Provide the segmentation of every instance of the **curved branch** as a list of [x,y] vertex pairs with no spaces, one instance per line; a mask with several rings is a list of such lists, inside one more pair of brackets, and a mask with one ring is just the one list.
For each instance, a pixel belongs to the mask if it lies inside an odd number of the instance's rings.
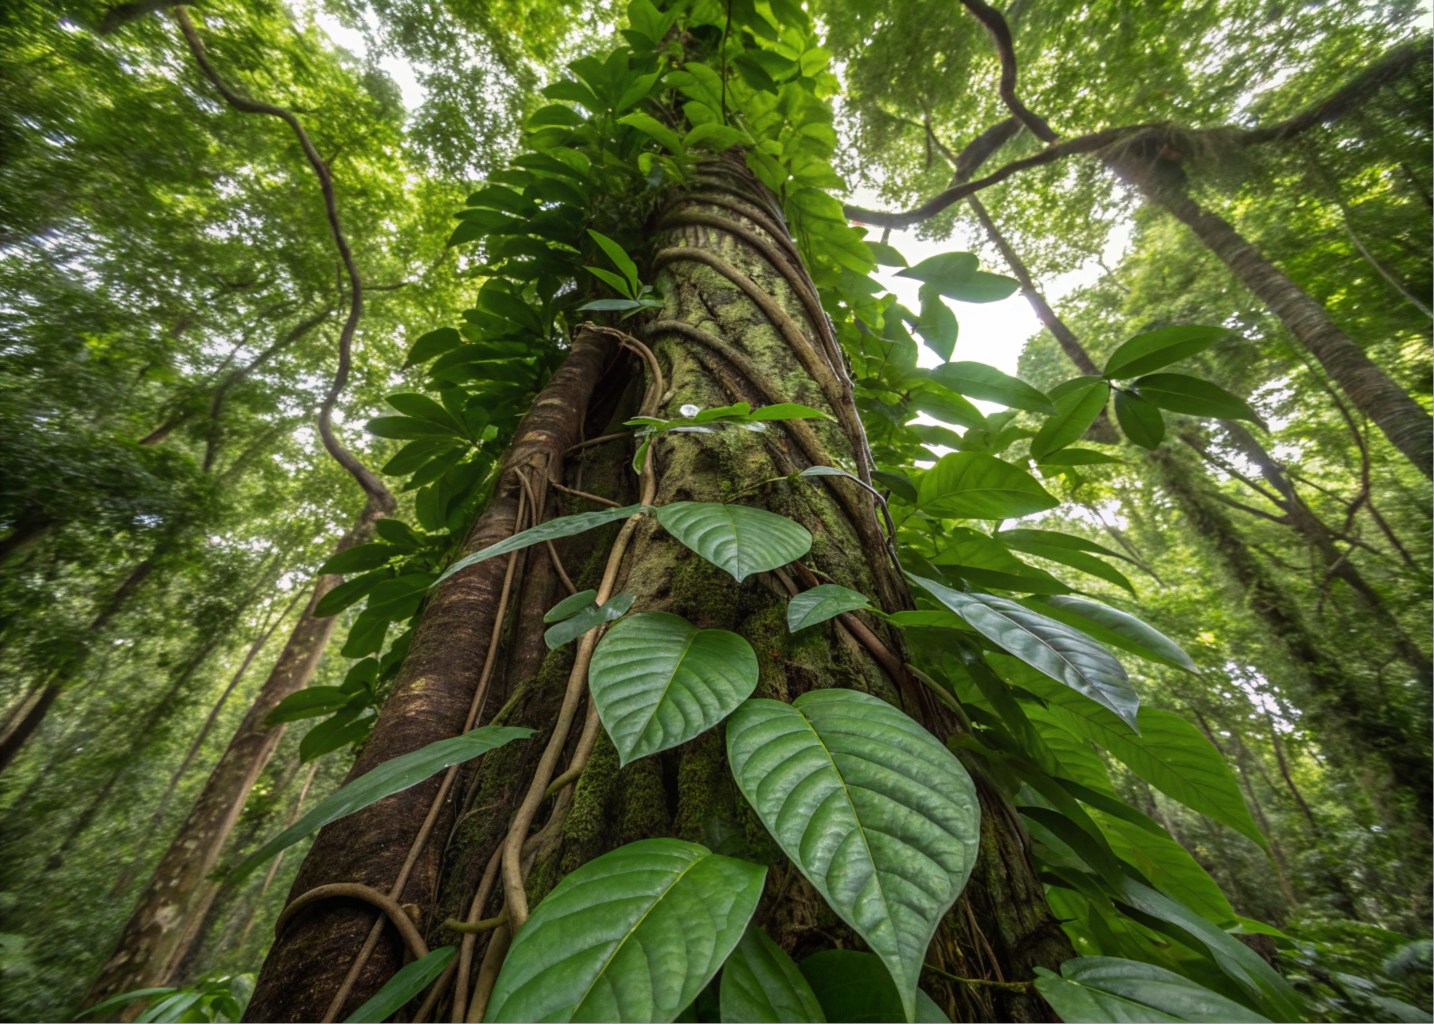
[[319,412],[318,423],[321,438],[330,455],[348,471],[371,498],[387,513],[396,509],[396,500],[385,485],[336,438],[331,425],[332,412],[347,383],[350,370],[352,340],[362,313],[363,285],[350,248],[341,228],[330,170],[296,116],[286,109],[249,98],[233,90],[222,78],[209,59],[184,6],[175,6],[171,12],[202,72],[231,107],[243,113],[269,115],[284,121],[294,132],[307,159],[319,180],[331,233],[348,277],[351,291],[349,312],[340,334],[338,364],[333,381]]
[[355,883],[334,883],[313,888],[297,897],[284,908],[275,924],[275,937],[282,934],[285,925],[300,911],[311,904],[326,899],[343,897],[361,899],[381,909],[395,925],[415,958],[420,959],[430,953],[427,946],[413,921],[395,899],[366,885]]
[[1054,142],[1058,137],[1045,120],[1027,108],[1016,95],[1016,86],[1018,71],[1011,31],[1003,15],[982,0],[962,0],[963,6],[985,25],[998,51],[1001,65],[1000,94],[1004,103],[1014,116],[1042,141]]

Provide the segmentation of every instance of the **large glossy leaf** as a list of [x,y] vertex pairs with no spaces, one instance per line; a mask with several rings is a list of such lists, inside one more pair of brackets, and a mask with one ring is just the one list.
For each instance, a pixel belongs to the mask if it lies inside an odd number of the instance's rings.
[[1119,661],[1105,648],[1081,632],[1008,599],[987,594],[963,593],[922,577],[910,577],[988,639],[1032,667],[1115,713],[1132,729],[1136,729],[1139,699]]
[[1010,548],[1066,565],[1126,589],[1135,597],[1135,590],[1128,577],[1090,552],[1095,551],[1115,557],[1124,557],[1099,545],[1077,537],[1052,531],[1020,529],[1000,532],[995,538]]
[[1162,830],[1154,832],[1133,823],[1098,811],[1092,813],[1116,854],[1137,868],[1162,892],[1193,910],[1218,927],[1231,927],[1237,920],[1237,914],[1218,885],[1188,851]]
[[1227,998],[1173,972],[1151,964],[1117,958],[1091,956],[1063,962],[1060,975],[1038,966],[1035,987],[1067,1024],[1099,1024],[1131,1022],[1221,1022],[1244,1021],[1269,1024],[1268,1019]]
[[1105,380],[1096,379],[1086,386],[1063,395],[1056,400],[1054,412],[1041,427],[1031,442],[1031,455],[1039,461],[1079,439],[1097,418],[1109,399],[1110,387]]
[[775,569],[799,558],[810,550],[812,538],[806,528],[786,517],[745,505],[698,502],[676,502],[657,508],[656,515],[659,523],[683,544],[733,576],[739,583],[753,573]]
[[762,699],[747,701],[727,722],[728,761],[740,789],[784,851],[834,910],[880,956],[895,981],[908,1020],[914,1012],[920,967],[935,929],[964,887],[974,861],[979,835],[979,806],[972,782],[958,760],[920,725],[884,701],[849,689],[809,691],[791,704]]
[[546,541],[574,535],[621,520],[651,509],[640,504],[566,516],[540,524],[458,560],[438,577],[438,583],[469,566],[488,559]]
[[373,542],[354,546],[336,554],[323,563],[318,570],[318,574],[345,574],[370,571],[387,564],[391,557],[403,553],[391,545],[379,542]]
[[1278,1020],[1296,1021],[1304,1019],[1303,1001],[1291,984],[1256,953],[1235,938],[1177,902],[1131,878],[1124,878],[1119,889],[1119,899],[1137,912],[1172,926],[1182,934],[1182,940],[1196,949],[1203,945],[1216,964],[1251,997],[1256,1006]]
[[1183,325],[1159,329],[1141,334],[1120,345],[1108,358],[1104,372],[1106,377],[1113,379],[1124,379],[1145,374],[1194,355],[1230,335],[1227,328],[1195,325]]
[[484,726],[461,735],[432,743],[418,750],[389,760],[344,786],[316,806],[297,822],[264,845],[232,871],[226,880],[230,884],[237,883],[270,857],[329,823],[421,782],[447,767],[464,762],[512,741],[529,737],[534,730],[522,727]]
[[822,1008],[806,979],[791,958],[758,927],[752,924],[723,966],[720,988],[720,1011],[723,1024],[793,1022],[797,1024],[827,1021]]
[[789,631],[794,633],[804,628],[830,619],[844,612],[869,607],[869,601],[865,595],[845,587],[833,584],[822,584],[793,597],[789,602],[787,615]]
[[947,531],[947,546],[934,557],[933,564],[949,568],[950,572],[979,586],[1039,594],[1062,594],[1070,592],[1070,588],[1048,573],[1017,558],[998,540],[974,530],[956,527]]
[[976,452],[960,452],[945,455],[921,477],[917,507],[933,516],[955,518],[1000,519],[1017,517],[1057,507],[1060,502],[1051,495],[1026,471],[990,455]]
[[438,978],[457,953],[457,946],[444,946],[405,966],[392,976],[377,993],[346,1019],[345,1024],[381,1024]]
[[1221,419],[1244,419],[1263,426],[1263,420],[1245,401],[1209,381],[1183,374],[1159,373],[1140,377],[1132,383],[1142,398],[1160,408],[1189,415]]
[[721,630],[703,630],[670,613],[641,613],[620,622],[604,636],[592,658],[588,682],[602,722],[618,751],[621,764],[679,745],[721,722],[749,697],[758,682],[758,661],[749,643],[737,634]]
[[948,1018],[924,991],[917,989],[914,1015],[908,1018],[899,993],[890,974],[879,958],[869,953],[847,950],[826,950],[806,957],[799,967],[814,991],[828,1020],[844,1022],[889,1022],[909,1019],[924,1024],[947,1024]]
[[712,853],[703,846],[671,839],[650,839],[629,844],[598,857],[570,874],[539,904],[513,941],[494,989],[485,1019],[494,1022],[565,1021],[670,1022],[695,999],[740,940],[763,890],[766,868]]
[[635,595],[625,592],[614,595],[602,605],[590,604],[571,616],[551,626],[544,634],[545,643],[551,651],[558,648],[596,627],[616,620],[627,613],[635,601]]
[[1091,623],[1105,631],[1097,637],[1147,659],[1161,662],[1193,672],[1198,672],[1198,668],[1186,652],[1170,638],[1134,616],[1102,604],[1073,596],[1061,596],[1045,600],[1045,604],[1054,609],[1052,615],[1080,629],[1089,629]]
[[1056,410],[1045,394],[1025,382],[1001,372],[993,367],[977,362],[948,362],[929,371],[929,378],[951,390],[968,397],[995,402],[1006,407],[1050,414]]
[[1105,748],[1151,785],[1194,810],[1234,828],[1265,848],[1268,842],[1253,822],[1229,765],[1208,739],[1193,725],[1175,713],[1151,708],[1140,708],[1138,719],[1141,734],[1135,737],[1118,725],[1112,717],[1095,709],[1053,704],[1051,709],[1063,726]]
[[917,280],[943,293],[948,289],[953,289],[969,280],[979,267],[979,258],[973,253],[953,252],[940,254],[926,258],[915,265],[898,272],[895,276]]
[[1130,441],[1152,451],[1160,445],[1165,433],[1165,424],[1159,407],[1132,392],[1123,390],[1116,392],[1114,405],[1119,425]]

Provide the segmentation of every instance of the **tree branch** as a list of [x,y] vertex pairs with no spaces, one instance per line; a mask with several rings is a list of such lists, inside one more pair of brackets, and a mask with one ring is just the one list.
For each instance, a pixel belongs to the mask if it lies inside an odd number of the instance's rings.
[[985,25],[997,49],[1001,62],[1000,94],[1004,103],[1014,116],[1042,141],[1053,142],[1059,137],[1043,118],[1026,108],[1016,94],[1018,70],[1011,32],[1004,16],[982,0],[961,0],[966,9]]
[[348,315],[340,333],[338,366],[332,383],[319,412],[318,423],[321,438],[330,455],[349,472],[369,496],[387,513],[396,508],[396,501],[386,486],[336,438],[332,428],[332,412],[346,385],[350,370],[352,341],[363,306],[363,285],[351,251],[340,225],[332,179],[329,169],[296,116],[286,109],[246,97],[228,86],[210,62],[184,6],[175,6],[171,13],[201,70],[229,105],[240,112],[273,116],[287,123],[295,134],[320,183],[331,233],[349,279],[351,294]]

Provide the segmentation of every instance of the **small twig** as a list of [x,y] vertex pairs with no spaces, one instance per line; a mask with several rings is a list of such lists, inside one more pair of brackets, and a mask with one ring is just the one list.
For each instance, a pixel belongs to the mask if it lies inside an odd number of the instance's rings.
[[604,435],[585,441],[567,448],[563,453],[566,454],[595,445],[613,440],[631,437],[633,432],[626,431]]
[[[549,485],[560,492],[611,507],[622,507],[619,502],[583,491],[571,488],[550,480]],[[628,436],[626,435],[613,435],[617,436]]]
[[999,989],[1004,991],[1025,992],[1031,987],[1032,982],[1028,981],[1011,982],[966,978],[949,973],[928,963],[923,963],[923,968],[930,971],[946,980],[970,986],[981,986]]

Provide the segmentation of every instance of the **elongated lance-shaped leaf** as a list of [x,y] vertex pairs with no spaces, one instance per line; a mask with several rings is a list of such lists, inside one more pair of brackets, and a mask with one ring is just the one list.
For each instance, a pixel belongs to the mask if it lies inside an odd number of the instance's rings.
[[1119,661],[1099,643],[1079,631],[1012,601],[995,595],[959,592],[929,579],[911,576],[912,580],[998,646],[1039,671],[1091,699],[1118,715],[1133,731],[1139,732],[1136,716],[1140,701]]
[[976,855],[980,812],[974,786],[959,760],[919,724],[884,701],[852,690],[830,689],[805,693],[792,704],[763,699],[749,700],[727,722],[728,761],[740,789],[777,842],[838,915],[857,931],[891,972],[908,1020],[913,1019],[921,964],[938,923],[964,888]]
[[795,962],[755,924],[750,926],[724,966],[720,988],[720,1014],[723,1022],[750,1022],[803,1024],[826,1021],[821,1005]]
[[1104,372],[1109,379],[1123,379],[1144,374],[1189,357],[1230,336],[1232,332],[1222,327],[1191,325],[1181,325],[1154,330],[1134,337],[1119,346],[1108,358]]
[[614,595],[602,605],[590,604],[577,613],[550,627],[544,634],[545,643],[550,650],[556,649],[598,626],[614,621],[627,613],[636,599],[634,594],[623,592]]
[[822,584],[794,596],[789,602],[787,615],[789,631],[794,633],[804,628],[830,619],[844,612],[869,607],[869,600],[864,594],[835,584]]
[[644,512],[653,511],[650,507],[639,504],[619,508],[607,509],[561,517],[520,532],[504,540],[459,559],[439,576],[434,585],[473,564],[547,541],[575,535]]
[[572,594],[561,601],[545,614],[543,620],[545,624],[549,624],[561,622],[596,604],[597,590],[589,589]]
[[270,857],[329,823],[421,782],[447,767],[464,762],[512,741],[527,738],[535,731],[526,727],[484,726],[458,736],[432,743],[418,750],[389,760],[344,786],[316,806],[293,825],[268,842],[234,869],[225,881],[235,885]]
[[390,978],[379,991],[345,1020],[345,1024],[381,1024],[419,994],[439,977],[458,951],[455,946],[444,946],[405,966]]
[[739,583],[753,573],[775,569],[799,558],[810,550],[813,538],[806,528],[786,517],[745,505],[695,502],[676,502],[657,508],[656,515],[659,523],[682,543],[734,577]]
[[718,724],[752,694],[758,680],[758,662],[750,644],[739,635],[723,630],[700,630],[676,614],[643,613],[629,617],[606,633],[593,656],[589,673],[589,686],[601,719],[619,753],[621,764],[679,745]]
[[948,518],[1002,519],[1022,516],[1057,507],[1060,502],[1051,495],[1026,471],[993,456],[978,452],[961,452],[944,455],[923,475],[919,489],[918,507],[934,516]]
[[1054,608],[1062,621],[1081,629],[1087,628],[1085,623],[1091,623],[1113,635],[1107,642],[1148,659],[1159,661],[1197,673],[1198,667],[1184,650],[1170,638],[1133,615],[1108,606],[1073,596],[1062,595],[1045,599],[1044,603]]
[[1146,963],[1109,957],[1087,956],[1063,962],[1060,975],[1038,966],[1035,987],[1067,1024],[1106,1024],[1110,1022],[1208,1022],[1249,1021],[1255,1024],[1269,1024],[1268,1018],[1172,971]]
[[712,853],[701,845],[670,839],[650,839],[628,844],[592,860],[564,878],[536,908],[514,940],[493,991],[485,1019],[492,1022],[573,1021],[671,1022],[700,993],[741,939],[762,892],[767,868]]

